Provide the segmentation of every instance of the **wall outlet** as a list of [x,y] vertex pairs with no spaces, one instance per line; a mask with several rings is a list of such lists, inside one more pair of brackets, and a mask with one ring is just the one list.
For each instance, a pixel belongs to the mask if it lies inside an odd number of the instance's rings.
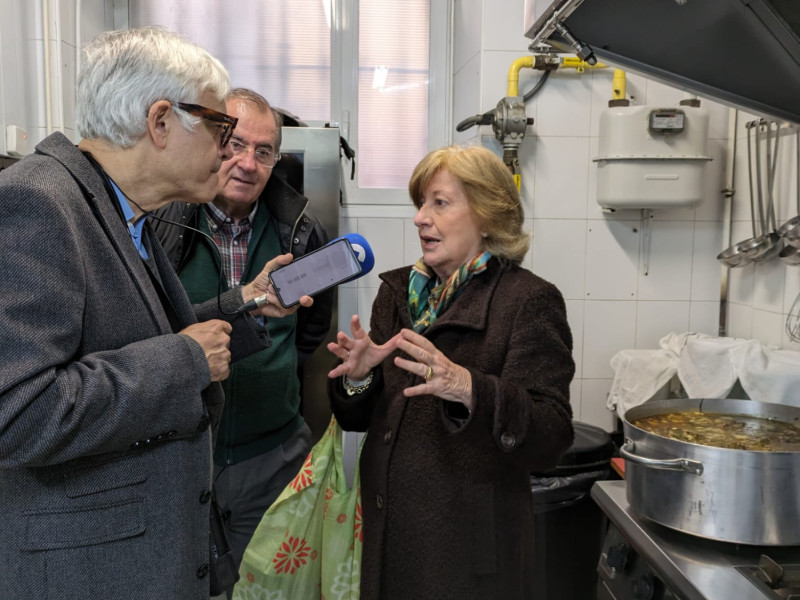
[[23,129],[14,125],[8,125],[6,128],[6,151],[9,156],[20,157],[24,156],[30,152],[29,147],[29,140],[27,132]]

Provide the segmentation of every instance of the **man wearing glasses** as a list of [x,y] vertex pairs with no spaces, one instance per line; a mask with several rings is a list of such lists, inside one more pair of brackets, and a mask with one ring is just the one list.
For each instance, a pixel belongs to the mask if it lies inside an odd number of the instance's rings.
[[[232,156],[220,168],[220,189],[214,201],[202,207],[192,203],[170,204],[157,214],[165,220],[187,224],[212,237],[217,249],[207,237],[156,220],[153,226],[193,302],[201,302],[215,296],[220,258],[227,287],[233,287],[257,274],[272,257],[289,252],[296,258],[323,245],[329,240],[320,222],[307,212],[308,200],[277,176],[271,176],[280,156],[282,116],[260,95],[250,89],[232,89],[226,100],[226,111],[239,120],[230,142]],[[317,296],[313,306],[281,319],[269,319],[267,325],[272,343],[271,347],[232,366],[232,376],[224,383],[226,401],[215,449],[215,492],[222,508],[230,513],[229,536],[237,566],[264,512],[297,473],[310,449],[311,433],[300,412],[300,383],[297,370],[325,338],[331,323],[333,289]]]
[[77,85],[76,128],[82,139],[77,146],[58,132],[39,142],[34,153],[0,174],[0,512],[0,598],[141,598],[204,599],[209,597],[209,507],[212,467],[212,431],[221,414],[224,396],[219,382],[229,377],[229,363],[268,347],[269,336],[253,316],[236,314],[242,303],[265,293],[270,302],[254,313],[275,318],[287,316],[267,285],[266,270],[291,261],[289,256],[278,257],[251,281],[193,308],[144,216],[174,200],[203,204],[215,197],[222,163],[233,155],[229,142],[237,120],[223,112],[230,79],[221,64],[204,50],[163,29],[147,28],[103,33],[85,47]]

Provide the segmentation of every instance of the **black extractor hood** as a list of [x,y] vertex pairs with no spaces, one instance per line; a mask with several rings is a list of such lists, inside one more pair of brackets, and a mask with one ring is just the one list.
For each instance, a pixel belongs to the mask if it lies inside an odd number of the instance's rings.
[[753,112],[800,124],[800,0],[555,0],[538,18],[534,19],[535,0],[526,0],[525,35],[531,39],[532,52],[541,46],[550,46],[559,51],[575,53],[585,59],[609,62],[621,68],[634,70],[693,93]]

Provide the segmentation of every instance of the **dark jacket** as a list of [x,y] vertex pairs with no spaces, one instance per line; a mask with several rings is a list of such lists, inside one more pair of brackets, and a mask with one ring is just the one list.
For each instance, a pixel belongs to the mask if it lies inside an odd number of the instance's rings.
[[[296,258],[320,247],[328,242],[328,235],[320,221],[306,211],[309,201],[278,177],[272,176],[269,180],[259,200],[266,207],[277,222],[281,247],[284,253],[289,252]],[[298,322],[296,344],[301,366],[325,338],[330,328],[334,290],[330,290],[315,297],[314,305],[309,308],[300,308],[297,313]],[[178,273],[197,235],[192,231],[170,225],[153,219],[151,223],[175,269]],[[197,226],[199,204],[172,203],[157,212],[156,216],[193,227]]]
[[[554,467],[573,441],[569,387],[574,371],[571,337],[562,296],[555,287],[520,267],[504,266],[493,258],[486,272],[473,278],[450,307],[424,334],[448,358],[471,372],[474,408],[468,416],[463,406],[430,396],[405,398],[402,389],[421,383],[420,378],[393,365],[394,354],[384,361],[371,387],[363,395],[345,396],[340,378],[330,384],[334,414],[345,430],[368,431],[360,460],[364,527],[361,588],[362,600],[475,599],[527,600],[531,593],[532,527],[530,473]],[[381,274],[383,282],[373,305],[370,336],[376,344],[382,344],[402,328],[411,328],[407,302],[410,266]]]
[[[218,384],[209,384],[210,372],[201,346],[177,332],[200,319],[219,318],[216,300],[194,310],[147,224],[142,235],[153,262],[144,264],[99,174],[75,145],[58,132],[38,143],[35,153],[0,173],[0,297],[4,306],[0,313],[0,505],[4,519],[0,531],[0,598],[164,598],[194,600],[208,598],[209,518],[208,492],[211,486],[211,435],[208,419],[221,409],[222,391]],[[236,358],[267,345],[266,333],[250,316],[234,318],[230,349]],[[222,306],[231,313],[243,301],[239,289],[222,296]]]
[[[270,450],[287,439],[302,425],[297,369],[317,348],[329,331],[334,289],[316,296],[313,307],[299,309],[296,314],[282,319],[271,319],[267,325],[273,339],[273,347],[232,366],[230,377],[223,383],[227,400],[218,435],[215,458],[218,463],[237,463]],[[279,252],[291,252],[296,258],[327,243],[327,234],[319,221],[305,212],[308,201],[279,178],[272,176],[259,199],[260,205],[257,212],[244,273],[247,281],[258,274],[266,262]],[[195,246],[207,248],[211,242],[198,233],[154,219],[153,225],[171,261],[193,298],[205,298],[216,293],[216,279],[210,275],[219,271],[215,253],[200,253]],[[204,215],[197,205],[174,203],[155,213],[157,217],[205,230]],[[277,228],[278,240],[274,240],[273,224],[267,224],[267,215],[271,215]],[[267,248],[275,248],[273,254]]]

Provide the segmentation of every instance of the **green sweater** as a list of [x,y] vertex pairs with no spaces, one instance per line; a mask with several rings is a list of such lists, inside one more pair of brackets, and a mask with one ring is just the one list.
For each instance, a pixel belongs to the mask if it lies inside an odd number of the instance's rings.
[[[304,422],[299,412],[300,386],[297,374],[298,359],[295,346],[296,314],[280,319],[271,318],[266,322],[272,344],[269,348],[232,364],[230,375],[223,383],[226,401],[217,436],[214,458],[217,464],[234,464],[269,451],[290,437]],[[190,251],[179,276],[193,304],[202,302],[217,295],[219,284],[224,290],[228,288],[226,281],[220,282],[219,255],[205,236],[196,236],[197,242]],[[261,205],[256,213],[252,234],[248,247],[248,257],[241,283],[249,282],[260,272],[266,262],[282,253],[274,221],[266,208]],[[200,215],[199,223],[201,231],[209,233],[205,215]]]

